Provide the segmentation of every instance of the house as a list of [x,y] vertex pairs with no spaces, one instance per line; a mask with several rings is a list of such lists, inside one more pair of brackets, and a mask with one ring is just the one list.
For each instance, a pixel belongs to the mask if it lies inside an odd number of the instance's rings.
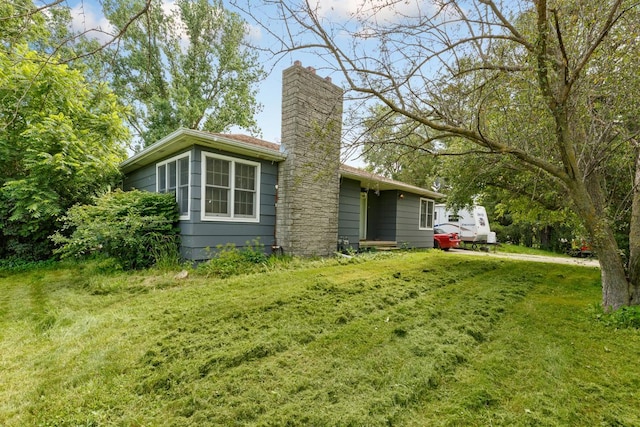
[[208,249],[231,242],[240,248],[257,237],[268,248],[299,256],[330,255],[340,248],[361,249],[366,246],[385,244],[422,248],[432,247],[434,200],[443,196],[439,193],[392,180],[340,163],[340,150],[343,94],[341,88],[318,76],[312,68],[305,68],[298,62],[283,72],[282,133],[281,145],[243,135],[217,134],[181,128],[120,164],[124,175],[124,188],[175,193],[179,207],[183,257],[198,261],[211,255]]

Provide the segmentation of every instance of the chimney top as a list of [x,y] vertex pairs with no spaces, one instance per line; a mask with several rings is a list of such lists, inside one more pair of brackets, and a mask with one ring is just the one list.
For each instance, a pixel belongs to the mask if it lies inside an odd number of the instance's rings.
[[[316,70],[314,67],[310,66],[308,66],[307,68],[306,66],[306,70],[312,73],[312,74],[316,74]],[[302,62],[299,60],[295,60],[293,64],[295,66],[303,67],[302,66]],[[331,83],[332,81],[331,77],[328,76],[323,79],[327,81],[327,82]]]

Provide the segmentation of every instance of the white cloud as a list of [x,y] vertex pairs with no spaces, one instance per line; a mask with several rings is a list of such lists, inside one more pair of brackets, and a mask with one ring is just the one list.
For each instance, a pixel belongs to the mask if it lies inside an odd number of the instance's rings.
[[170,17],[174,20],[176,33],[172,35],[178,37],[179,41],[179,45],[183,52],[186,52],[190,44],[190,40],[187,34],[187,30],[186,26],[182,20],[180,11],[178,6],[175,2],[175,0],[164,0],[161,4],[162,11],[165,16]]
[[247,37],[250,42],[254,43],[259,42],[262,38],[263,36],[261,27],[256,25],[252,25],[248,23],[247,23],[245,29],[247,33]]
[[315,5],[319,16],[334,19],[345,19],[358,18],[366,20],[373,19],[379,22],[395,22],[400,20],[407,16],[412,17],[416,17],[423,13],[425,9],[431,7],[431,3],[418,0],[315,0]]
[[84,33],[87,32],[86,36],[94,38],[102,42],[106,42],[112,38],[113,28],[109,22],[104,16],[101,10],[96,10],[96,5],[93,3],[81,3],[71,8],[71,15],[72,21],[71,25],[74,32]]

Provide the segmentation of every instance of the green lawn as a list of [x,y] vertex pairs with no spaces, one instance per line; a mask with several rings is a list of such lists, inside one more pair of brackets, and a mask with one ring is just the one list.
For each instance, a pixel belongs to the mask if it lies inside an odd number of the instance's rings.
[[538,255],[542,256],[565,257],[569,257],[569,254],[562,254],[544,250],[542,249],[532,248],[518,245],[508,244],[501,244],[497,246],[497,252],[519,254]]
[[640,426],[640,332],[636,329],[616,329],[596,319],[596,305],[600,298],[599,271],[593,268],[468,257],[436,251],[385,254],[349,261],[331,260],[308,262],[293,269],[220,280],[195,276],[179,282],[169,273],[105,274],[96,263],[37,270],[24,273],[0,273],[0,425],[7,426],[228,426],[406,426],[529,425]]

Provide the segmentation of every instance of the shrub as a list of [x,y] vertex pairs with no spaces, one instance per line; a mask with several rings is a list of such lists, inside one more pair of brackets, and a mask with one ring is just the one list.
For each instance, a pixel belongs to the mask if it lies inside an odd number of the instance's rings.
[[606,325],[621,329],[627,328],[636,329],[640,329],[640,306],[624,306],[615,311],[608,313],[605,312],[599,304],[596,308],[596,318],[601,321]]
[[12,258],[0,259],[0,272],[4,271],[11,272],[21,272],[52,267],[54,267],[58,264],[55,260],[51,259],[40,261],[30,261],[26,259],[17,257],[10,257]]
[[213,258],[199,266],[199,270],[205,274],[224,278],[245,273],[263,271],[270,258],[264,253],[264,246],[258,238],[250,242],[247,241],[244,247],[240,249],[233,244],[218,245]]
[[136,190],[125,192],[118,190],[96,198],[94,205],[76,205],[69,210],[64,218],[64,224],[61,230],[52,236],[52,240],[59,246],[54,252],[64,257],[84,258],[91,257],[103,257],[116,259],[124,269],[146,268],[167,257],[177,258],[179,243],[179,232],[177,225],[179,215],[175,198],[172,194],[160,194]]

